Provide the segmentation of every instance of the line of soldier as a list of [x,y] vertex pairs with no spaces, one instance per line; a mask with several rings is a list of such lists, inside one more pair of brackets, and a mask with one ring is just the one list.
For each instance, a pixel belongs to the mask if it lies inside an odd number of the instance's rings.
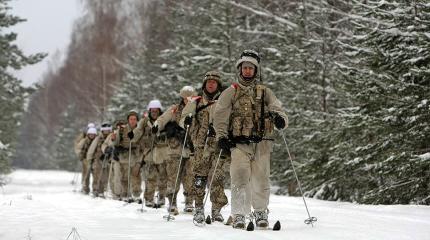
[[[108,185],[114,199],[143,202],[140,197],[142,193],[142,175],[145,183],[144,204],[148,207],[162,207],[168,198],[168,211],[175,215],[179,214],[176,200],[181,182],[183,186],[185,199],[185,212],[194,212],[193,222],[200,224],[205,221],[204,209],[206,189],[210,188],[211,213],[212,221],[225,221],[220,210],[229,203],[224,191],[226,163],[230,161],[231,191],[231,219],[233,228],[245,228],[246,216],[254,219],[257,227],[268,227],[268,208],[270,192],[269,176],[270,172],[270,156],[272,151],[274,128],[281,130],[287,127],[288,120],[281,103],[270,88],[262,84],[260,72],[260,58],[257,52],[245,49],[236,63],[237,73],[237,81],[230,87],[224,89],[221,77],[218,71],[210,71],[205,74],[199,95],[191,86],[184,86],[180,91],[181,100],[164,111],[159,100],[151,100],[147,107],[148,112],[140,118],[138,112],[132,110],[126,115],[127,122],[118,121],[114,125],[114,129],[108,124],[102,124],[99,135],[93,124],[89,124],[84,138],[75,143],[75,150],[82,162],[82,192],[86,194],[90,193],[89,182],[90,174],[93,174],[92,195],[103,197]],[[158,189],[158,194],[154,202],[154,196]]]

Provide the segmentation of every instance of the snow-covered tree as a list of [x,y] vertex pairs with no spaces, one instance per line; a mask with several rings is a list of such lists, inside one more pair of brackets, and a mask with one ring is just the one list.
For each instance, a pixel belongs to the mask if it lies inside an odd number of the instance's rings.
[[[9,32],[7,29],[25,20],[9,14],[10,7],[8,5],[9,0],[0,0],[0,87],[0,110],[1,114],[0,119],[0,175],[4,174],[9,172],[9,162],[14,152],[18,126],[19,128],[21,114],[23,110],[25,99],[29,93],[30,89],[23,87],[20,80],[14,77],[10,72],[11,69],[18,70],[27,65],[36,63],[41,60],[45,55],[39,54],[27,56],[18,48],[14,42],[17,38],[17,34],[13,32]],[[0,184],[3,183],[0,176]]]
[[345,110],[342,116],[343,120],[337,135],[339,143],[333,147],[334,151],[331,161],[334,175],[329,184],[335,186],[331,194],[336,194],[338,199],[349,200],[370,203],[394,203],[405,204],[409,203],[430,204],[430,164],[428,156],[430,139],[430,34],[430,6],[427,1],[396,1],[352,1],[353,11],[350,20],[354,25],[354,35],[342,42],[345,52],[350,58],[348,64],[342,65],[344,88],[354,102],[354,107]]

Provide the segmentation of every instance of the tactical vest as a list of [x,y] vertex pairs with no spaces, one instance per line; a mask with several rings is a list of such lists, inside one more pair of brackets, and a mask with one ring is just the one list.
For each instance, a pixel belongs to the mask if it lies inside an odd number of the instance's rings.
[[191,135],[191,139],[195,147],[196,146],[204,146],[205,143],[210,122],[210,108],[214,103],[214,101],[210,101],[204,100],[203,96],[201,99],[196,101],[196,107],[195,120],[193,121]]
[[182,112],[185,106],[184,104],[180,103],[181,104],[177,104],[173,114],[175,114],[175,121],[178,125],[180,123],[181,117]]
[[[151,146],[153,138],[152,130],[153,122],[148,118],[150,117],[146,117],[143,119],[144,123],[143,124],[144,128],[142,129],[143,133],[141,141],[141,147],[144,152],[149,152],[152,146]],[[161,147],[162,146],[167,146],[167,139],[166,135],[164,131],[161,131],[156,137],[154,140],[154,147],[157,146]]]
[[99,159],[103,161],[104,160],[104,156],[102,151],[101,149],[102,145],[105,140],[105,139],[102,134],[101,134],[98,139],[97,145],[95,151],[94,158],[95,160]]
[[266,87],[263,85],[257,85],[248,91],[244,89],[241,89],[239,85],[233,86],[236,90],[233,101],[230,122],[229,134],[233,141],[249,143],[250,142],[258,142],[272,135],[274,127],[269,115],[269,112],[265,103],[265,93]]
[[[123,151],[128,151],[128,150],[130,146],[130,141],[131,141],[129,137],[128,136],[128,132],[133,130],[131,128],[131,127],[127,125],[127,127],[120,129],[119,134],[120,139],[119,146],[123,148],[125,150]],[[134,149],[136,149],[137,145],[137,143],[135,142],[131,144],[131,148]]]
[[[170,148],[175,149],[180,147],[184,140],[185,134],[185,129],[178,127],[177,131],[177,133],[176,137],[172,137],[168,139],[169,145]],[[180,122],[181,118],[182,112],[185,106],[184,102],[179,103],[181,104],[177,104],[173,111],[175,121],[178,126]],[[190,131],[189,131],[187,136],[186,147],[192,151],[193,151],[193,148],[190,135]]]
[[85,160],[86,159],[86,155],[89,148],[91,144],[94,139],[89,139],[91,138],[86,137],[85,141],[80,152],[80,158],[81,160]]

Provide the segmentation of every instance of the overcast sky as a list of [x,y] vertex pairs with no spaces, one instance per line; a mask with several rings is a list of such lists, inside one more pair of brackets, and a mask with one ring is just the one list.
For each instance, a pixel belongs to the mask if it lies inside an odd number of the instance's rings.
[[69,43],[74,20],[80,16],[82,10],[80,6],[79,0],[13,0],[9,2],[9,6],[12,7],[11,14],[12,14],[28,20],[14,26],[11,30],[19,34],[16,42],[21,49],[27,54],[33,54],[39,52],[44,52],[49,54],[43,61],[35,65],[26,67],[22,70],[14,74],[22,80],[24,85],[28,86],[40,80],[42,75],[46,71],[48,62],[57,50],[64,54]]

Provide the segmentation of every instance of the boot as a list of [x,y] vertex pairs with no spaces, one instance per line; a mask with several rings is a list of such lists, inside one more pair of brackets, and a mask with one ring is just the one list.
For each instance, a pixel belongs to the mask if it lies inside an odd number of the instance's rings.
[[163,207],[165,204],[165,197],[163,196],[158,196],[158,200],[157,201],[158,207]]
[[215,222],[213,221],[223,222],[224,220],[223,216],[221,214],[219,209],[212,209],[212,221]]
[[193,222],[195,222],[197,224],[203,224],[205,220],[204,211],[204,209],[202,208],[196,208],[196,210],[193,218]]
[[168,210],[169,211],[174,215],[178,215],[179,214],[178,210],[176,206],[170,206]]
[[151,208],[153,208],[155,204],[154,201],[150,200],[145,200],[145,206]]
[[268,215],[267,211],[254,211],[253,215],[254,215],[256,226],[256,227],[261,228],[267,228],[269,225],[268,219]]
[[186,196],[185,199],[185,203],[184,212],[188,213],[192,213],[194,210],[194,206],[193,202],[194,202],[193,198],[189,196]]
[[232,223],[233,228],[241,229],[245,228],[245,216],[237,214],[233,216],[233,225]]
[[186,203],[184,210],[184,212],[191,213],[194,211],[194,207],[192,203]]

